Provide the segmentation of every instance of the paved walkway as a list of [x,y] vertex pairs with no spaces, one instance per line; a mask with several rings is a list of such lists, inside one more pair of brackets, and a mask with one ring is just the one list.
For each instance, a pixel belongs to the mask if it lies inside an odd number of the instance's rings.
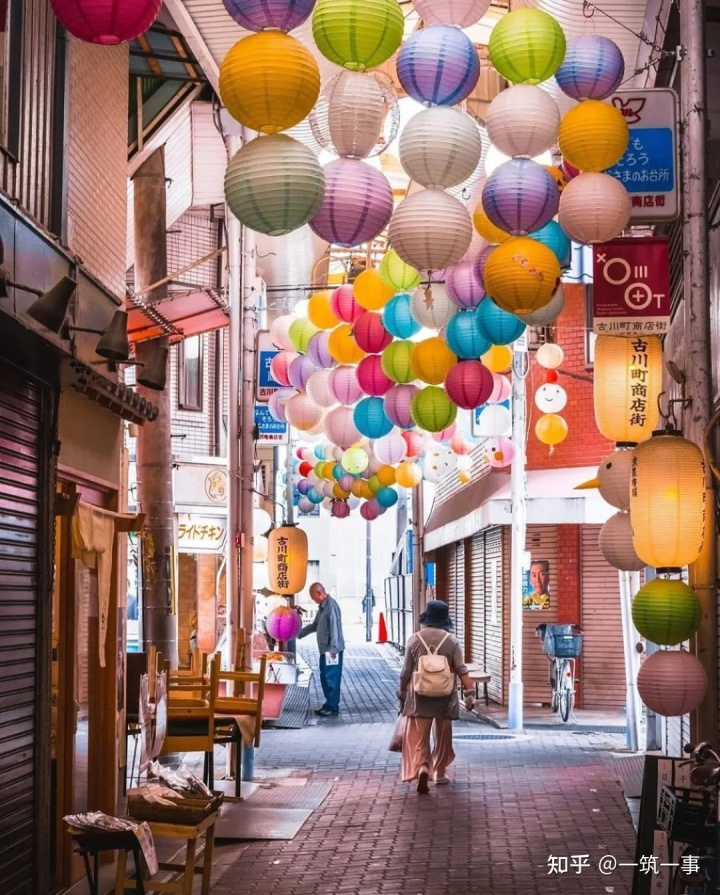
[[[399,756],[386,751],[396,711],[397,661],[392,654],[364,644],[350,646],[346,652],[341,713],[338,719],[315,719],[303,730],[267,730],[256,756],[257,779],[285,771],[335,783],[330,795],[291,842],[266,841],[218,847],[212,895],[463,895],[533,895],[630,893],[632,866],[603,874],[597,864],[629,863],[633,860],[635,836],[620,781],[636,758],[623,758],[624,736],[613,733],[562,728],[557,731],[536,730],[519,737],[472,719],[455,724],[456,761],[451,768],[453,782],[420,798],[411,786],[399,783]],[[568,864],[567,873],[549,873],[551,855]],[[322,703],[319,687],[314,681],[311,708]],[[303,644],[304,657],[315,666],[317,655]]]

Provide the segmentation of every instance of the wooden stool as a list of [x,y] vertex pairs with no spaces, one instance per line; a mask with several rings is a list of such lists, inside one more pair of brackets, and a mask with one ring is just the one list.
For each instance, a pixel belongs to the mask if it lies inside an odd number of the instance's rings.
[[478,669],[469,669],[468,674],[474,686],[476,698],[479,698],[479,687],[481,683],[483,685],[485,705],[489,706],[488,684],[491,679],[491,674]]
[[[69,832],[76,847],[76,852],[83,857],[90,895],[99,895],[98,867],[99,861],[99,853],[103,851],[118,851],[118,864],[122,859],[123,869],[126,865],[128,851],[132,852],[136,868],[135,887],[136,892],[144,895],[145,891],[141,877],[140,846],[136,837],[131,831],[86,831],[70,828]],[[129,877],[125,882],[133,882]],[[90,857],[93,861],[91,867]],[[124,893],[124,888],[119,891]]]

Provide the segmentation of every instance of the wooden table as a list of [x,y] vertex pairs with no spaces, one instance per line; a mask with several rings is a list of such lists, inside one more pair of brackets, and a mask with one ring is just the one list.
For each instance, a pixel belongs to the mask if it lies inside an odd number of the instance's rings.
[[[202,874],[201,895],[209,895],[209,891],[212,866],[215,826],[219,812],[215,812],[196,825],[169,824],[147,821],[155,839],[170,839],[186,842],[185,864],[171,863],[159,863],[160,875],[164,872],[171,872],[179,876],[170,882],[159,882],[156,877],[144,881],[146,892],[168,892],[180,895],[192,895],[194,876],[197,872]],[[133,882],[126,875],[126,851],[118,854],[115,895],[124,895],[126,883]],[[198,840],[204,837],[203,861],[201,866],[196,866]]]

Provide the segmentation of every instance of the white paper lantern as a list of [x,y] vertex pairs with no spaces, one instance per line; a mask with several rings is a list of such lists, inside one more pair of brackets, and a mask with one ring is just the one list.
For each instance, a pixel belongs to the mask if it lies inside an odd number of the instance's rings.
[[300,513],[304,515],[308,515],[312,513],[316,505],[306,497],[302,496],[298,503],[298,508]]
[[399,152],[401,164],[411,179],[425,187],[440,188],[450,187],[459,184],[471,176],[479,164],[483,147],[478,127],[475,122],[467,113],[453,107],[437,106],[424,110],[413,116],[401,133],[399,144]]
[[255,508],[253,511],[253,531],[255,535],[265,535],[272,526],[272,519],[269,513],[265,510],[261,508]]
[[608,174],[600,173],[582,173],[571,180],[561,194],[559,207],[558,220],[565,233],[573,240],[579,243],[590,244],[609,241],[619,236],[628,225],[632,208],[630,196],[621,182]]
[[414,0],[414,7],[420,18],[428,25],[437,24],[455,25],[461,28],[465,28],[478,22],[486,13],[490,6],[490,0]]
[[549,325],[555,321],[564,308],[565,301],[562,286],[559,286],[550,302],[546,305],[538,310],[521,317],[522,322],[529,326],[538,327],[544,327]]
[[306,393],[299,393],[288,400],[285,411],[288,422],[297,429],[304,431],[310,431],[322,421],[323,415],[323,410]]
[[560,120],[560,113],[557,105],[548,92],[537,86],[519,84],[499,93],[491,103],[487,113],[486,124],[489,139],[496,148],[510,157],[521,156],[532,158],[550,150],[556,141]]
[[551,413],[560,413],[565,407],[567,403],[567,394],[563,387],[555,383],[545,383],[538,388],[534,398],[536,407],[544,414]]
[[373,448],[376,459],[383,465],[395,465],[404,460],[407,455],[408,446],[399,429],[395,428],[388,434],[374,441]]
[[289,336],[289,329],[296,319],[293,315],[287,314],[275,318],[270,325],[270,337],[274,346],[279,350],[294,350],[293,344]]
[[620,511],[613,516],[602,526],[599,536],[599,545],[600,551],[608,563],[615,568],[622,571],[642,571],[646,565],[637,555],[633,547],[632,530],[629,513]]
[[268,557],[268,550],[269,550],[267,537],[255,534],[253,540],[253,563],[264,563]]
[[438,189],[425,189],[405,198],[396,209],[391,219],[388,231],[388,240],[402,260],[419,270],[440,270],[459,261],[470,247],[473,229],[469,213],[459,200]]
[[412,295],[410,310],[412,316],[424,329],[437,330],[442,329],[458,311],[458,307],[449,296],[444,284],[438,283],[430,283],[418,287]]
[[325,420],[325,431],[329,440],[335,445],[345,450],[357,443],[362,436],[354,424],[354,412],[351,407],[339,406],[329,411]]
[[536,353],[536,360],[539,366],[549,370],[557,369],[563,363],[564,357],[564,352],[561,346],[555,343],[547,342],[540,346]]
[[312,374],[308,379],[306,387],[307,392],[310,396],[320,407],[327,408],[332,407],[338,403],[330,387],[329,381],[332,371],[331,369],[323,369]]
[[510,437],[512,429],[512,416],[510,411],[504,406],[497,404],[493,404],[484,406],[479,415],[476,431],[479,436],[491,438],[492,437]]

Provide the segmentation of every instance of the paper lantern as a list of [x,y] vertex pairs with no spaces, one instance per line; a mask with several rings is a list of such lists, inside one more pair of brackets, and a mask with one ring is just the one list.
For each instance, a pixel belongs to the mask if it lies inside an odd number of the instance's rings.
[[287,422],[285,411],[285,405],[288,399],[296,393],[291,389],[278,389],[270,395],[268,402],[268,410],[273,418],[280,422]]
[[381,356],[382,360],[382,367],[386,375],[396,383],[410,383],[415,377],[411,362],[414,346],[412,342],[399,340],[401,341],[394,341],[384,349]]
[[630,196],[621,182],[608,174],[600,173],[582,173],[572,180],[561,194],[558,219],[562,228],[569,237],[579,243],[590,244],[609,241],[619,236],[628,225],[632,208]]
[[345,500],[334,500],[331,507],[331,515],[336,518],[347,518],[351,513],[350,507]]
[[284,350],[277,353],[272,359],[270,365],[270,375],[273,380],[283,386],[290,386],[289,371],[291,365],[294,360],[300,356],[297,352],[293,351]]
[[460,309],[472,309],[479,305],[485,296],[485,292],[480,278],[476,272],[475,261],[463,261],[447,269],[445,285],[449,296]]
[[162,5],[161,0],[99,0],[51,0],[52,7],[61,25],[74,36],[86,42],[109,46],[131,41],[145,33],[155,21]]
[[309,50],[294,37],[277,31],[267,31],[251,35],[237,42],[229,51],[221,64],[219,76],[219,89],[221,100],[230,115],[241,124],[260,133],[272,134],[288,129],[306,118],[318,98],[320,87],[320,73],[316,62]]
[[317,405],[324,408],[328,408],[332,407],[338,403],[330,387],[330,377],[333,371],[329,369],[321,369],[311,375],[308,380],[306,385],[307,393]]
[[396,480],[398,485],[405,488],[413,488],[421,482],[422,478],[422,471],[416,462],[410,460],[406,460],[398,465],[396,472]]
[[411,314],[411,297],[409,293],[400,293],[388,302],[383,311],[382,320],[385,330],[393,336],[399,339],[409,339],[420,331],[421,327]]
[[444,24],[449,25],[455,25],[461,28],[465,28],[476,23],[483,17],[490,7],[490,0],[414,0],[413,6],[419,17],[428,25]]
[[358,383],[366,395],[381,397],[393,386],[393,381],[383,372],[380,354],[371,354],[362,359],[358,364],[356,372]]
[[295,639],[299,633],[302,626],[301,620],[297,612],[291,608],[286,606],[273,609],[268,616],[266,622],[267,631],[270,637],[279,642],[284,642]]
[[512,366],[513,354],[511,347],[499,345],[492,345],[490,349],[481,356],[481,360],[491,372],[499,374],[509,371]]
[[628,510],[630,506],[630,485],[633,450],[622,449],[616,451],[601,462],[597,478],[577,486],[576,489],[598,488],[601,496],[606,502],[621,510]]
[[524,156],[531,158],[538,156],[552,148],[556,141],[560,120],[560,113],[557,105],[548,92],[538,87],[524,84],[520,84],[500,92],[491,102],[486,118],[486,126],[489,139],[494,146],[509,157]]
[[471,40],[459,29],[446,25],[432,25],[411,34],[402,47],[397,57],[397,76],[407,95],[423,104],[453,106],[461,102],[471,94],[478,82],[480,66],[477,50]]
[[270,325],[269,331],[272,343],[275,348],[279,350],[285,350],[283,349],[293,350],[293,346],[289,334],[290,326],[294,323],[297,318],[291,314],[286,314],[275,318]]
[[508,345],[516,340],[525,332],[526,326],[516,315],[503,310],[496,305],[492,300],[488,299],[480,304],[476,311],[476,320],[481,333],[490,343],[499,346]]
[[419,390],[412,402],[412,416],[418,426],[428,432],[439,432],[447,428],[455,421],[457,414],[457,408],[452,402],[443,389],[437,386],[431,385]]
[[457,357],[450,349],[445,341],[438,337],[431,337],[416,344],[412,352],[411,363],[415,376],[423,382],[434,385],[438,385],[444,382],[449,372],[457,362]]
[[[414,268],[404,262],[393,249],[388,249],[381,261],[379,271],[384,282],[393,290],[392,294],[399,292],[410,291],[420,284],[422,278],[420,273]],[[366,274],[359,275],[358,280]]]
[[304,355],[300,355],[291,362],[288,372],[288,376],[291,386],[299,391],[306,391],[308,380],[318,369],[309,357]]
[[315,366],[320,369],[328,369],[334,366],[335,362],[330,351],[330,332],[324,330],[314,334],[308,342],[307,355]]
[[619,88],[624,76],[624,61],[621,49],[610,39],[598,34],[586,34],[575,37],[568,42],[564,61],[556,73],[557,84],[565,94],[576,100],[602,100],[608,98]]
[[369,501],[361,505],[360,510],[362,517],[367,521],[373,521],[380,516],[380,508],[375,504]]
[[398,500],[398,494],[393,488],[385,487],[379,490],[376,496],[377,500],[381,507],[389,508],[395,505]]
[[331,308],[334,315],[341,321],[347,323],[353,323],[363,312],[363,308],[355,301],[353,290],[353,286],[349,284],[344,284],[335,289],[331,295]]
[[601,335],[596,338],[595,351],[594,406],[596,423],[601,434],[613,442],[634,444],[648,439],[657,426],[659,418],[658,397],[663,388],[663,360],[662,343],[659,336],[652,336],[635,338]]
[[476,232],[491,245],[497,245],[503,243],[512,238],[510,234],[496,226],[488,217],[485,211],[481,200],[476,206],[473,215],[472,221]]
[[302,353],[306,353],[308,349],[310,341],[315,334],[319,332],[318,328],[313,325],[307,318],[303,317],[294,320],[290,327],[288,332],[290,340],[295,350]]
[[511,439],[504,437],[494,437],[487,442],[485,446],[485,458],[491,468],[498,469],[505,468],[511,464],[516,452],[515,447]]
[[349,447],[343,454],[341,464],[351,475],[360,475],[368,468],[369,462],[368,454],[361,448],[357,447]]
[[401,164],[412,180],[426,187],[447,188],[461,183],[473,174],[480,161],[483,147],[478,126],[468,114],[456,108],[434,107],[419,112],[412,117],[400,134],[399,153]]
[[667,717],[682,716],[698,708],[705,696],[707,689],[707,677],[704,667],[696,657],[683,650],[660,650],[644,659],[637,677],[637,687],[641,698],[647,707],[657,714]]
[[326,435],[329,441],[345,451],[360,440],[361,434],[354,425],[352,407],[340,406],[330,410],[325,418],[324,425]]
[[393,424],[401,429],[413,428],[415,424],[411,414],[411,408],[412,400],[419,390],[417,386],[412,384],[396,384],[385,394],[385,412]]
[[700,602],[693,589],[680,580],[655,578],[642,586],[635,597],[632,606],[632,618],[638,632],[650,642],[661,645],[676,646],[689,639],[699,628],[702,618],[702,612]]
[[285,414],[288,422],[298,430],[308,430],[319,423],[323,416],[323,411],[306,393],[299,393],[290,398],[287,402],[285,408]]
[[445,287],[438,283],[432,283],[417,288],[413,293],[411,301],[411,313],[415,320],[424,328],[439,330],[446,326],[458,311],[457,305],[451,300]]
[[461,360],[449,372],[445,381],[445,389],[450,400],[460,408],[471,410],[482,405],[488,400],[493,388],[493,378],[489,370],[479,360]]
[[402,432],[402,436],[408,445],[408,450],[407,459],[418,459],[424,456],[426,447],[426,438],[418,431],[414,429],[408,430]]
[[460,201],[441,190],[425,189],[407,197],[399,205],[392,216],[387,236],[394,249],[404,261],[420,270],[439,270],[458,262],[467,250],[471,241],[472,227],[468,213]]
[[557,212],[560,197],[554,181],[545,168],[530,159],[514,158],[499,166],[487,180],[482,195],[482,206],[489,219],[499,228],[514,235],[523,235],[538,229],[551,221]]
[[490,62],[501,76],[512,83],[521,84],[538,84],[553,76],[561,65],[566,51],[566,40],[560,25],[553,17],[539,9],[521,8],[507,14],[498,21],[491,33],[488,46]]
[[256,32],[272,29],[288,32],[298,28],[310,15],[315,4],[315,0],[250,0],[222,0],[225,8],[231,17],[245,29]]
[[394,426],[385,413],[383,399],[379,397],[367,397],[360,400],[354,409],[354,423],[359,432],[369,438],[376,439],[388,434]]
[[329,380],[329,384],[332,392],[338,402],[344,405],[353,405],[364,395],[357,381],[356,372],[355,367],[348,365],[341,365],[332,370]]
[[340,322],[333,312],[330,301],[331,292],[326,291],[322,291],[313,294],[308,301],[307,315],[313,325],[322,330],[332,329]]
[[362,350],[372,354],[380,354],[392,341],[392,335],[388,332],[383,323],[382,315],[369,311],[365,311],[356,320],[353,327],[353,335],[357,344]]
[[633,452],[631,477],[630,508],[634,547],[638,555],[647,565],[664,569],[679,569],[695,561],[701,553],[705,534],[705,468],[702,453],[696,445],[685,439],[677,431],[657,431],[651,439],[640,444]]
[[557,414],[551,413],[540,416],[535,425],[535,433],[538,440],[544,444],[554,447],[564,441],[568,433],[568,427],[566,422],[563,417]]
[[505,376],[491,371],[493,382],[493,388],[491,393],[487,400],[490,404],[500,404],[506,401],[510,398],[512,388],[510,380]]
[[311,229],[324,240],[342,246],[350,247],[372,240],[385,229],[393,212],[393,196],[391,186],[384,175],[361,160],[341,158],[330,162],[324,166],[325,180],[325,194],[319,210],[310,222]]
[[561,346],[555,343],[547,342],[537,348],[536,357],[537,364],[545,369],[552,370],[559,368],[562,364],[564,360],[564,352]]
[[491,343],[483,333],[478,324],[477,309],[470,311],[462,311],[458,313],[449,321],[445,333],[445,338],[450,349],[459,359],[477,359],[490,348]]
[[352,329],[349,324],[343,323],[331,331],[328,346],[331,354],[335,361],[344,365],[357,363],[365,356],[365,352],[360,349],[353,337]]
[[566,268],[570,265],[571,257],[571,242],[556,220],[552,220],[541,228],[529,233],[529,237],[541,243],[551,250],[558,260],[562,268]]
[[512,417],[510,412],[506,407],[499,405],[488,405],[481,410],[477,420],[476,428],[477,436],[486,438],[493,437],[510,437],[512,429]]
[[386,284],[379,271],[373,268],[369,268],[358,275],[353,284],[354,295],[357,302],[361,307],[367,310],[381,310],[394,295],[397,290]]
[[385,464],[393,466],[404,460],[407,455],[407,444],[398,429],[394,429],[383,437],[376,440],[373,445],[373,450],[376,458]]
[[299,512],[303,515],[309,515],[314,511],[315,505],[307,496],[302,496],[298,503],[298,508]]
[[621,511],[612,516],[601,528],[598,542],[600,551],[607,562],[615,568],[621,571],[642,571],[645,567],[645,563],[636,555],[632,541],[632,531],[629,513]]
[[320,52],[334,64],[352,71],[362,71],[379,66],[393,55],[403,41],[404,21],[402,10],[397,0],[318,0],[314,10],[312,24],[313,38]]
[[299,593],[305,586],[307,574],[308,550],[307,535],[297,526],[286,525],[273,529],[268,536],[269,555],[268,560],[268,580],[270,590],[280,595],[293,595]]
[[565,303],[562,286],[558,286],[550,302],[540,309],[529,314],[524,314],[522,317],[523,322],[528,326],[537,327],[543,327],[548,326],[555,321],[563,310]]
[[536,407],[543,413],[561,413],[567,404],[567,393],[561,386],[555,383],[545,383],[537,389],[534,399]]
[[519,314],[532,313],[549,303],[560,281],[560,266],[553,252],[543,245],[527,237],[516,237],[494,249],[485,266],[483,278],[486,291],[503,310]]
[[583,172],[601,172],[613,166],[621,159],[627,148],[629,137],[629,129],[621,111],[611,104],[594,100],[587,100],[570,109],[562,118],[558,134],[558,144],[563,158]]

